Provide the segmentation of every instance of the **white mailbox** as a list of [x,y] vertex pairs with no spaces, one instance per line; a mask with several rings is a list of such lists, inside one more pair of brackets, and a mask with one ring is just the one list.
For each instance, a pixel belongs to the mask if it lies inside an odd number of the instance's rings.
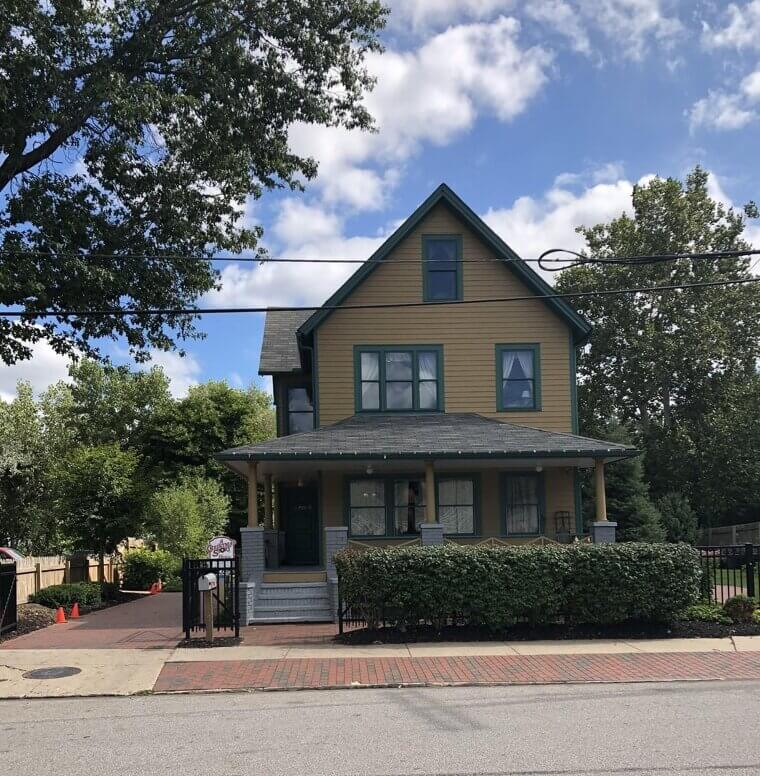
[[198,590],[202,592],[211,591],[217,589],[217,576],[213,573],[208,573],[198,577]]

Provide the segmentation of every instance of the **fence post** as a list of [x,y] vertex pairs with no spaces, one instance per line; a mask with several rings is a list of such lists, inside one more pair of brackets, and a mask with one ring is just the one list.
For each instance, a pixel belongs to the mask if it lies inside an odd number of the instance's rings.
[[34,577],[35,581],[35,593],[39,593],[42,588],[42,578],[41,565],[38,561],[35,565],[35,573]]
[[755,593],[754,553],[754,547],[752,543],[745,543],[745,566],[746,584],[747,596],[754,599]]

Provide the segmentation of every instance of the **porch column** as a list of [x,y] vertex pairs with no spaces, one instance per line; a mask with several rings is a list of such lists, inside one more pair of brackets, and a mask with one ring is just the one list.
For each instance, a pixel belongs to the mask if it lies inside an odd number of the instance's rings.
[[434,465],[432,461],[425,462],[425,485],[426,507],[426,518],[424,523],[420,527],[420,537],[422,545],[438,545],[443,544],[443,526],[436,519],[436,494]]
[[617,523],[608,521],[607,517],[606,502],[604,460],[595,460],[595,516],[596,520],[592,526],[592,538],[594,543],[614,543],[616,540],[616,531]]
[[426,518],[425,522],[429,524],[436,522],[436,505],[435,482],[434,465],[432,461],[425,462],[425,484],[426,506]]
[[247,527],[252,528],[259,526],[258,504],[257,491],[258,480],[257,475],[257,461],[248,461],[248,493],[247,516]]
[[264,480],[264,516],[265,528],[269,530],[273,528],[272,490],[272,474],[266,474]]

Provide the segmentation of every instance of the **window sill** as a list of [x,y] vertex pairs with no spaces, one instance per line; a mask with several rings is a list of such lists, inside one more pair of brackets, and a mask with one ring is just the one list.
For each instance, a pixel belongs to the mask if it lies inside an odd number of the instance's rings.
[[515,413],[526,412],[541,412],[542,408],[540,406],[536,407],[524,407],[502,408],[498,408],[496,412],[503,413]]

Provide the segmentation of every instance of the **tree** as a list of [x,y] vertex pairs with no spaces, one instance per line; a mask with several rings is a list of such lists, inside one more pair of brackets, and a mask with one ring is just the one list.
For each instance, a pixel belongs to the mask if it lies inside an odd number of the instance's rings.
[[688,499],[679,493],[668,493],[657,501],[657,508],[661,515],[667,542],[683,542],[695,544],[697,539],[697,518],[689,503]]
[[235,389],[220,381],[212,381],[191,387],[186,397],[166,407],[154,417],[152,426],[146,433],[141,446],[149,466],[165,484],[182,477],[197,476],[219,480],[230,499],[232,513],[239,521],[246,510],[247,488],[243,480],[213,459],[214,454],[228,448],[261,441],[274,436],[274,414],[270,395],[255,387],[244,390]]
[[218,481],[194,478],[175,485],[171,485],[155,493],[150,500],[148,514],[148,524],[159,546],[177,557],[195,557],[203,554],[209,540],[224,529],[229,517],[229,500]]
[[[662,542],[666,538],[660,514],[650,499],[647,485],[643,479],[644,469],[641,456],[636,456],[605,465],[605,489],[608,521],[617,522],[616,537],[620,541]],[[597,430],[597,435],[618,443],[631,444],[631,436],[623,426],[614,422]],[[592,515],[595,487],[593,482],[588,482],[586,492],[586,512]]]
[[378,36],[387,11],[375,0],[103,0],[59,2],[0,0],[0,191],[3,195],[0,217],[0,304],[30,311],[134,308],[135,315],[0,320],[0,358],[9,364],[31,357],[31,344],[46,337],[60,353],[80,352],[100,357],[98,338],[122,336],[138,360],[151,348],[170,349],[178,339],[197,335],[191,315],[171,312],[151,317],[139,313],[146,308],[183,309],[218,283],[218,275],[207,261],[182,258],[188,254],[202,259],[221,249],[234,252],[256,248],[262,229],[245,225],[245,201],[276,187],[300,188],[316,174],[316,162],[291,150],[287,135],[295,122],[369,129],[373,123],[361,100],[373,82],[364,65],[367,52],[379,50]]
[[131,535],[139,535],[142,526],[141,495],[137,479],[138,457],[134,452],[121,450],[115,443],[96,447],[78,447],[57,467],[55,482],[56,494],[55,503],[72,550],[95,552],[99,554],[113,553],[119,543]]
[[[698,485],[701,471],[713,454],[704,419],[713,412],[729,412],[738,387],[749,385],[755,377],[760,350],[760,286],[751,284],[699,289],[578,298],[576,306],[595,324],[591,340],[579,359],[579,392],[581,428],[586,432],[610,417],[631,427],[637,444],[646,450],[647,479],[656,498],[674,490],[687,496],[705,521],[710,498]],[[588,255],[596,258],[729,250],[749,247],[742,237],[746,218],[709,197],[707,173],[698,167],[682,181],[656,178],[633,189],[633,216],[623,214],[609,223],[579,228],[586,241]],[[575,266],[561,273],[556,287],[566,293],[750,278],[750,263],[748,258],[727,258],[718,260],[683,260],[641,264],[603,264]],[[758,209],[751,203],[745,209],[746,215],[756,218]],[[739,454],[744,459],[751,453],[746,446]]]

